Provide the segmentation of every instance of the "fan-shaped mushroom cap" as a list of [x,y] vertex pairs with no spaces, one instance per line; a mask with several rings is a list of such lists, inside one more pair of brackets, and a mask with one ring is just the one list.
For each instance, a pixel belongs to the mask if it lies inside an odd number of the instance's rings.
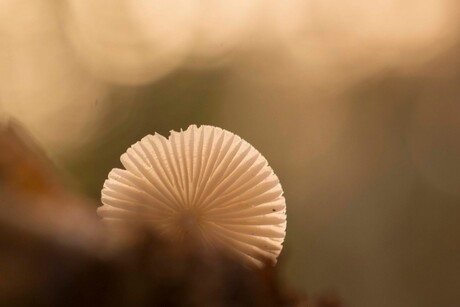
[[192,239],[210,248],[224,249],[235,254],[247,263],[259,266],[268,260],[275,262],[281,250],[285,235],[286,223],[286,208],[282,189],[278,179],[264,157],[251,145],[236,135],[218,127],[192,125],[185,131],[178,132],[172,131],[169,139],[158,134],[148,135],[133,145],[121,157],[121,161],[126,169],[113,169],[109,174],[102,191],[102,207],[98,208],[98,213],[105,222],[116,223],[134,220],[140,220],[150,225],[159,233],[172,240],[181,241]]

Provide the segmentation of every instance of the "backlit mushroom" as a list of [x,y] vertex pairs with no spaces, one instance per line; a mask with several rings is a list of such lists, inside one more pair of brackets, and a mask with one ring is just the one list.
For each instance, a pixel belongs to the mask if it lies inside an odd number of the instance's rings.
[[98,208],[98,214],[109,224],[138,220],[152,226],[156,231],[167,239],[182,242],[192,239],[209,248],[223,249],[244,260],[244,263],[259,266],[268,260],[275,263],[281,250],[285,235],[286,223],[286,208],[282,189],[278,179],[264,157],[251,145],[236,135],[218,127],[192,125],[187,130],[179,132],[172,131],[168,139],[158,134],[148,135],[133,145],[120,158],[125,169],[114,168],[109,174],[102,191],[102,207]]

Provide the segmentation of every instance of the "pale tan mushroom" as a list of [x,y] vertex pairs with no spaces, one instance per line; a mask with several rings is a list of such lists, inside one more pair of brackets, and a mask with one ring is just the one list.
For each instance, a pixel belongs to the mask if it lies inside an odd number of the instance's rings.
[[264,157],[251,145],[236,135],[218,127],[192,125],[187,130],[179,132],[172,131],[169,139],[157,134],[147,136],[133,145],[120,157],[125,169],[112,169],[102,191],[102,207],[98,208],[98,212],[105,222],[117,223],[140,219],[168,239],[177,241],[194,240],[210,248],[223,249],[243,259],[246,264],[261,266],[268,260],[274,263],[281,251],[286,229],[286,207],[282,189],[278,179]]

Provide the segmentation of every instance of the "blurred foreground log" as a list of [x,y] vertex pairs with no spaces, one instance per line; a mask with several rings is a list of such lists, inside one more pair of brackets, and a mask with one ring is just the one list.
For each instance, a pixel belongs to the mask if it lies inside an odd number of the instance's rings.
[[179,246],[163,241],[145,228],[133,229],[130,237],[136,239],[129,242],[110,243],[95,213],[96,204],[68,190],[62,182],[51,164],[17,124],[10,123],[0,128],[0,306],[29,306],[33,305],[50,306],[313,306],[330,307],[341,306],[336,301],[321,300],[316,304],[308,304],[279,284],[276,277],[276,270],[270,266],[259,270],[250,270],[223,255],[208,252],[188,246]]

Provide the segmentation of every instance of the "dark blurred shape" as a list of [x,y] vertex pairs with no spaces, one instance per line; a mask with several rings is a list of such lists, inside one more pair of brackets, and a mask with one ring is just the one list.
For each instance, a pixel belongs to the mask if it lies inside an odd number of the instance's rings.
[[322,294],[317,301],[316,307],[343,307],[345,306],[341,301],[338,295],[334,292],[328,292]]
[[41,150],[35,146],[33,142],[18,123],[13,119],[4,124],[0,124],[0,154],[0,193],[7,191],[11,193],[24,193],[37,196],[39,195],[52,194],[57,191],[58,181],[53,172],[49,169],[51,164]]
[[277,284],[274,275],[274,269],[270,267],[256,271],[251,271],[221,255],[206,254],[196,250],[181,246],[176,246],[163,242],[150,233],[139,231],[137,243],[122,248],[103,256],[101,250],[90,253],[63,245],[54,237],[37,236],[33,231],[22,231],[4,224],[0,222],[1,265],[0,302],[1,306],[21,305],[64,306],[295,306],[300,301],[294,296],[285,294]]

